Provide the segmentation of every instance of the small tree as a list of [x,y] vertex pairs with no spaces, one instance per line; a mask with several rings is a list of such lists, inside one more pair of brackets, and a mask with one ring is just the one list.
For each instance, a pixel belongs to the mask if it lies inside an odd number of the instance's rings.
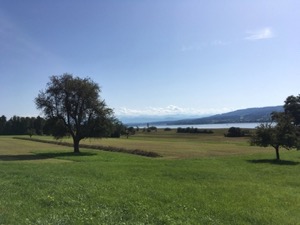
[[35,129],[33,128],[29,128],[27,129],[27,133],[30,137],[31,138],[35,133],[36,135]]
[[126,127],[125,131],[127,139],[128,139],[130,135],[134,135],[136,132],[134,128],[135,127],[130,126],[132,127]]
[[40,91],[35,101],[37,108],[42,110],[47,118],[50,122],[52,134],[55,138],[60,138],[68,134],[72,136],[74,147],[74,153],[79,153],[79,141],[88,137],[98,137],[107,136],[108,131],[114,120],[112,115],[113,111],[107,107],[104,100],[101,100],[99,95],[100,91],[100,87],[89,78],[84,78],[74,77],[70,74],[64,74],[60,76],[51,76],[45,91]]
[[252,136],[250,141],[251,145],[255,145],[259,146],[264,147],[272,146],[275,150],[276,154],[276,159],[280,161],[279,148],[282,147],[288,150],[292,148],[299,148],[298,139],[298,134],[297,127],[293,124],[291,116],[285,113],[273,113],[272,120],[276,122],[274,126],[272,123],[262,124],[256,128],[256,133]]

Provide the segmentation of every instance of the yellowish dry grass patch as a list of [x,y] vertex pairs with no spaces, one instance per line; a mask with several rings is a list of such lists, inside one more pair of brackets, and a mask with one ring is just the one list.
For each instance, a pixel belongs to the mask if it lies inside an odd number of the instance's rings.
[[[267,152],[274,151],[270,148],[263,148],[250,146],[248,137],[236,138],[223,137],[226,130],[219,129],[215,130],[213,134],[178,134],[175,130],[169,131],[160,130],[157,132],[144,132],[140,131],[128,138],[124,137],[118,138],[101,138],[103,139],[94,138],[81,140],[81,144],[90,145],[109,146],[119,148],[144,150],[150,152],[155,152],[161,155],[165,158],[173,159],[188,158],[213,157],[217,156],[236,155],[252,154],[260,152]],[[72,142],[72,138],[63,138],[61,142]],[[54,139],[51,137],[36,137],[34,138],[50,139]]]
[[14,139],[10,136],[0,136],[0,161],[5,161],[9,162],[10,161],[27,162],[29,161],[37,163],[41,163],[45,162],[50,163],[54,163],[71,162],[73,161],[54,158],[50,158],[42,155],[38,155],[34,153],[48,153],[50,148],[52,153],[54,151],[60,152],[64,152],[62,151],[68,152],[68,148],[61,149],[63,147],[52,144],[48,144],[33,142]]

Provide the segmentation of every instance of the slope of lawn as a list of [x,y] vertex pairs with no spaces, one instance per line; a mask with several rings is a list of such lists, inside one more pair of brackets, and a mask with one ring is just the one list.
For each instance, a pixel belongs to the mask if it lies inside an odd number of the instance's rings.
[[[223,154],[192,157],[173,157],[151,158],[121,153],[116,153],[84,149],[80,155],[72,155],[72,148],[56,145],[14,139],[10,137],[0,137],[0,224],[226,224],[230,225],[239,224],[299,224],[300,218],[300,181],[299,177],[300,161],[300,153],[295,151],[282,151],[281,155],[284,160],[280,163],[273,162],[274,152],[269,150],[258,153],[255,148],[253,155],[242,151],[249,151],[246,140],[236,140],[242,154]],[[210,138],[214,149],[218,143]],[[224,144],[219,144],[220,149],[224,149]],[[209,147],[209,139],[205,144]],[[171,152],[170,148],[165,152]],[[216,140],[221,137],[215,136]]]

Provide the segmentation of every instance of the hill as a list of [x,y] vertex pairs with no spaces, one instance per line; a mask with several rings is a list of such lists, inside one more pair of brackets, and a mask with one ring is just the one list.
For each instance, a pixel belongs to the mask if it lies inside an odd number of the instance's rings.
[[271,113],[274,112],[282,112],[283,110],[283,106],[272,106],[268,107],[254,108],[242,109],[222,114],[219,114],[212,116],[202,118],[192,119],[186,119],[166,122],[167,125],[175,125],[196,124],[207,124],[228,123],[232,123],[265,122],[269,122],[271,119]]

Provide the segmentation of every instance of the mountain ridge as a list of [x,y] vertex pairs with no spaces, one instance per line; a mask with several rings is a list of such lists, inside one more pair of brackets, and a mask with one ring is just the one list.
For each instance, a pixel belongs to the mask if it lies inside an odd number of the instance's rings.
[[239,123],[260,122],[270,122],[271,120],[271,113],[274,112],[282,112],[283,110],[283,106],[268,106],[266,107],[260,107],[241,109],[233,111],[226,113],[214,115],[212,116],[195,119],[192,119],[173,121],[168,122],[167,125],[175,125],[196,124],[206,124],[227,123]]
[[225,113],[202,117],[197,117],[193,116],[180,119],[166,120],[168,119],[156,120],[157,121],[151,120],[146,121],[146,119],[142,122],[135,122],[127,123],[127,125],[137,126],[149,124],[150,125],[180,125],[211,124],[234,123],[238,123],[261,122],[271,122],[271,112],[283,112],[283,106],[267,106],[265,107],[257,107],[242,109],[240,109]]

